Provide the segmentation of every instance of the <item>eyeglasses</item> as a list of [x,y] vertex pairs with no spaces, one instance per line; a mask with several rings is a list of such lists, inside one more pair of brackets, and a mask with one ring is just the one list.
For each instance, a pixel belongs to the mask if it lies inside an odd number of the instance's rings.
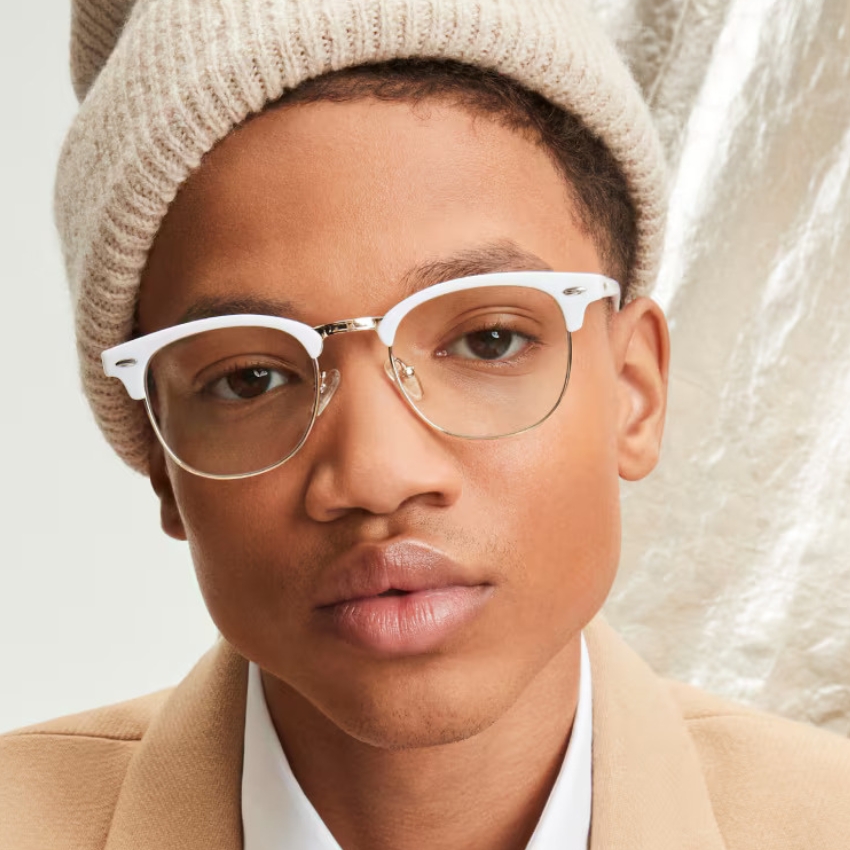
[[415,414],[439,432],[467,439],[490,439],[514,435],[536,427],[552,414],[567,389],[572,359],[571,333],[581,328],[588,304],[610,297],[619,310],[620,288],[616,281],[597,274],[531,271],[483,274],[435,284],[404,299],[381,317],[361,317],[313,327],[291,319],[265,315],[231,315],[195,320],[148,334],[102,352],[105,375],[120,378],[131,398],[144,401],[155,434],[174,461],[189,472],[212,479],[234,479],[260,474],[282,465],[301,448],[341,382],[338,369],[322,370],[318,361],[326,338],[340,333],[374,330],[389,351],[383,369]]

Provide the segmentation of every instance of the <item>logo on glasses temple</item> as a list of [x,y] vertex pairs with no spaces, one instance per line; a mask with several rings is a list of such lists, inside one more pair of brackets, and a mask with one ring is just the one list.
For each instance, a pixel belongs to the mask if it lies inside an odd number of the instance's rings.
[[579,286],[575,287],[571,287],[563,290],[563,294],[567,296],[581,295],[587,292],[586,287]]

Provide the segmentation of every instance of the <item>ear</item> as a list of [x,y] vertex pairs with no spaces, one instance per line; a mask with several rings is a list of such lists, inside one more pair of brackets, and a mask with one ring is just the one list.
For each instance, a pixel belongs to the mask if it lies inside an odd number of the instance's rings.
[[177,505],[171,480],[169,476],[166,462],[165,453],[159,441],[152,437],[150,441],[149,458],[149,473],[151,484],[160,502],[161,525],[164,532],[174,539],[183,541],[187,539],[183,521]]
[[668,326],[664,313],[658,304],[650,298],[642,297],[634,300],[612,317],[615,364],[618,374],[618,442],[619,474],[623,479],[632,481],[641,479],[653,470],[658,461],[666,414],[670,347]]

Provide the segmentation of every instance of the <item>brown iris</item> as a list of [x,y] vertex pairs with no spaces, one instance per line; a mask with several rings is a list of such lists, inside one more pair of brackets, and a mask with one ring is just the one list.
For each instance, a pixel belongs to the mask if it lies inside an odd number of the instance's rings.
[[488,360],[497,359],[504,356],[510,348],[513,341],[514,334],[510,331],[495,328],[466,335],[468,349],[476,356]]
[[241,369],[229,375],[226,379],[229,388],[237,397],[245,399],[254,398],[267,392],[272,379],[270,370],[259,367]]

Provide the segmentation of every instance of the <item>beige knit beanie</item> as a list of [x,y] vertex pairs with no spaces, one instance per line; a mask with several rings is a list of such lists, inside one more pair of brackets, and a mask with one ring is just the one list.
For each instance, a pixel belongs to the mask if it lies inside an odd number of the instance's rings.
[[153,437],[141,403],[131,401],[119,381],[103,376],[100,352],[129,338],[132,332],[139,280],[158,227],[178,189],[208,151],[237,124],[306,79],[348,66],[410,56],[451,59],[498,70],[576,114],[606,143],[626,175],[638,213],[639,249],[630,289],[632,297],[652,288],[659,256],[665,206],[663,157],[651,118],[633,78],[596,21],[579,0],[73,0],[71,64],[74,89],[82,104],[63,147],[56,184],[55,209],[73,301],[83,384],[98,423],[117,453],[136,470],[146,473],[148,442]]

